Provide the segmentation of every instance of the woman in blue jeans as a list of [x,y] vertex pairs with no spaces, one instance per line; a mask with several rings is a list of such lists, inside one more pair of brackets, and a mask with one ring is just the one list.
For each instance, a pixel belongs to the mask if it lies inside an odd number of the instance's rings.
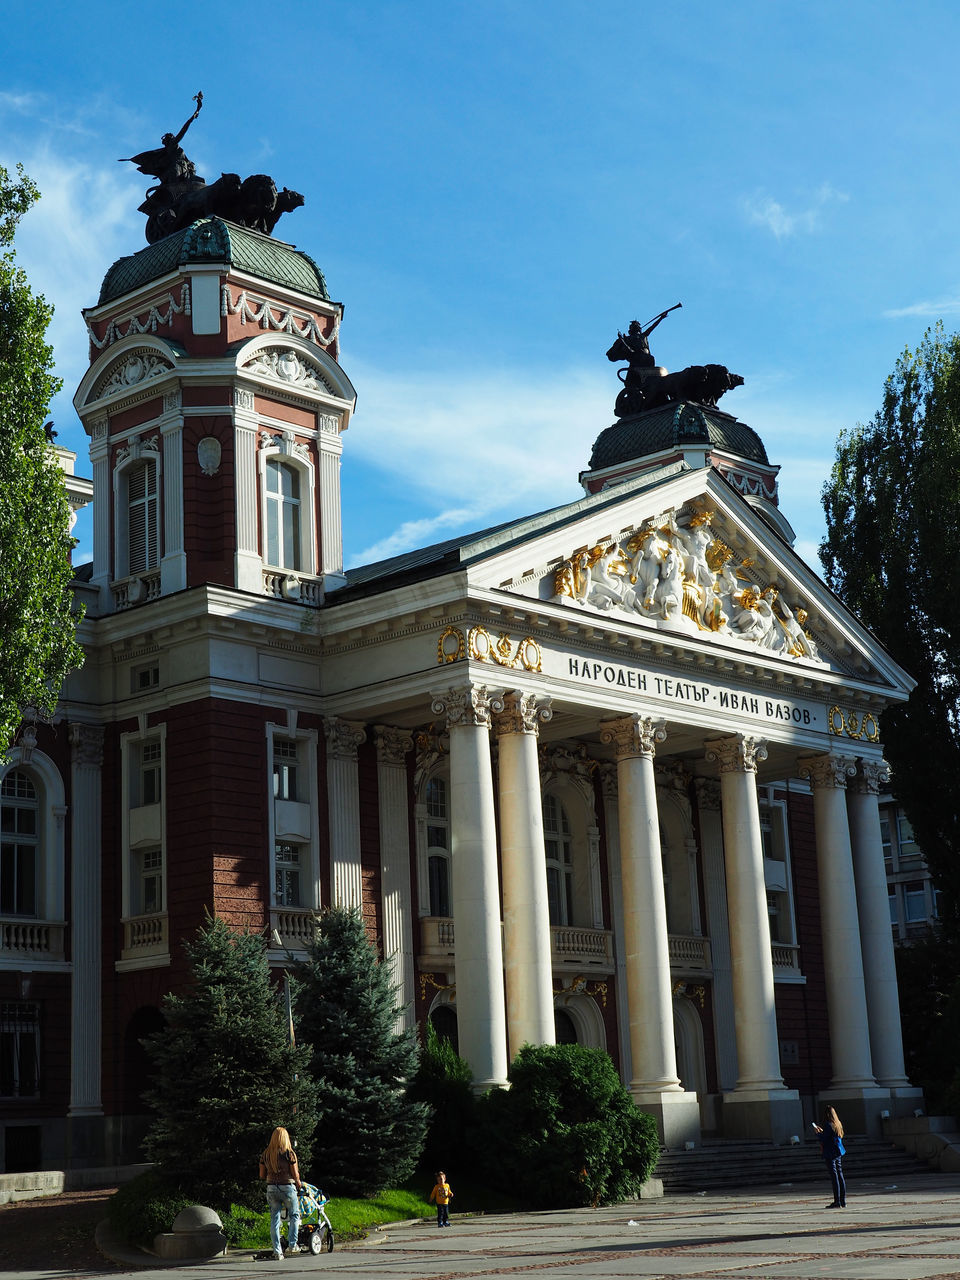
[[266,1192],[270,1215],[273,1256],[275,1260],[282,1260],[284,1256],[281,1244],[281,1213],[284,1208],[288,1210],[287,1229],[287,1255],[301,1252],[297,1242],[300,1222],[300,1214],[298,1193],[301,1187],[297,1158],[286,1129],[282,1127],[276,1127],[266,1149],[260,1158],[259,1171],[260,1179],[267,1181]]
[[825,1111],[823,1127],[813,1124],[820,1144],[822,1157],[826,1162],[833,1186],[834,1200],[827,1208],[845,1208],[845,1183],[842,1170],[842,1158],[845,1153],[843,1142],[844,1130],[837,1114],[832,1106],[828,1106]]

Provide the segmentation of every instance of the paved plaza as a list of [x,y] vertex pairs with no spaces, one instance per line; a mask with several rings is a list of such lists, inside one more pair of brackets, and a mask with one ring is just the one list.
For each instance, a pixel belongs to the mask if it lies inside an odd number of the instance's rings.
[[767,1280],[934,1280],[960,1276],[960,1175],[916,1174],[890,1186],[864,1180],[850,1184],[846,1211],[826,1211],[827,1183],[817,1191],[808,1184],[726,1194],[679,1195],[596,1210],[576,1210],[452,1219],[451,1230],[438,1231],[434,1222],[397,1225],[373,1234],[368,1240],[317,1258],[307,1254],[281,1263],[255,1261],[251,1254],[235,1254],[203,1264],[157,1268],[144,1257],[118,1256],[117,1263],[89,1272],[35,1271],[19,1280],[47,1280],[137,1274],[142,1280],[199,1277],[215,1280],[322,1274],[341,1280],[484,1280],[530,1275],[531,1280],[580,1280],[625,1277],[734,1280],[762,1277]]

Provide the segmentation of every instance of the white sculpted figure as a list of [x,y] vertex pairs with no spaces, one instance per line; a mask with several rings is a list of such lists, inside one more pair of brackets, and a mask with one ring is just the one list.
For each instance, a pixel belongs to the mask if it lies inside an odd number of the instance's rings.
[[700,620],[704,625],[710,625],[706,615],[712,606],[714,577],[707,560],[707,552],[714,539],[710,523],[710,513],[698,512],[691,517],[687,528],[675,527],[676,535],[684,551],[684,575],[687,581],[695,584],[698,589]]
[[742,637],[756,643],[760,648],[773,649],[779,648],[776,621],[772,606],[778,595],[776,588],[769,586],[761,593],[754,587],[748,587],[739,593],[740,610],[735,620],[735,624]]
[[811,638],[804,632],[802,623],[806,620],[807,612],[799,607],[795,616],[781,596],[776,603],[775,611],[776,617],[787,637],[787,650],[792,656],[818,659],[817,647]]
[[630,582],[637,585],[634,603],[638,609],[650,610],[654,608],[657,585],[661,572],[661,561],[665,546],[660,540],[656,532],[651,529],[636,536],[627,543],[627,550],[633,552],[629,567]]
[[660,580],[656,590],[656,601],[663,619],[667,620],[681,613],[683,600],[683,562],[680,554],[675,547],[667,544],[660,569]]

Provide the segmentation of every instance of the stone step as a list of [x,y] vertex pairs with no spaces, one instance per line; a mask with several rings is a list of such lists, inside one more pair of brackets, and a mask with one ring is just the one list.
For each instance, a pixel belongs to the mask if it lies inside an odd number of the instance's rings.
[[[663,1181],[665,1191],[713,1190],[733,1186],[767,1186],[788,1182],[811,1182],[824,1180],[825,1171],[818,1144],[810,1142],[794,1146],[777,1146],[760,1142],[719,1142],[706,1144],[691,1151],[663,1151],[654,1174]],[[928,1171],[928,1166],[906,1152],[886,1142],[853,1136],[845,1139],[847,1154],[844,1159],[844,1176],[889,1182],[913,1173]]]

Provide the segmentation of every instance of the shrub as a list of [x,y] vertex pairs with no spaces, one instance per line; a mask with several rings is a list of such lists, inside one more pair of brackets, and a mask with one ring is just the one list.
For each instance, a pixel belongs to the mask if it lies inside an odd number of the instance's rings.
[[181,1186],[177,1179],[154,1169],[139,1175],[120,1187],[107,1203],[107,1211],[114,1234],[123,1242],[151,1246],[155,1235],[170,1230],[175,1217],[184,1208],[196,1202]]
[[431,1169],[464,1167],[471,1162],[468,1146],[469,1135],[474,1121],[475,1100],[471,1086],[472,1072],[467,1062],[458,1055],[447,1038],[439,1036],[429,1017],[425,1023],[424,1037],[417,1072],[408,1089],[410,1098],[426,1103],[432,1112],[420,1165]]
[[660,1151],[654,1118],[638,1110],[621,1083],[610,1057],[602,1050],[577,1045],[527,1046],[520,1050],[509,1071],[510,1090],[495,1090],[479,1101],[474,1146],[486,1177],[493,1183],[515,1186],[518,1198],[538,1208],[608,1204],[635,1195],[655,1167]]

